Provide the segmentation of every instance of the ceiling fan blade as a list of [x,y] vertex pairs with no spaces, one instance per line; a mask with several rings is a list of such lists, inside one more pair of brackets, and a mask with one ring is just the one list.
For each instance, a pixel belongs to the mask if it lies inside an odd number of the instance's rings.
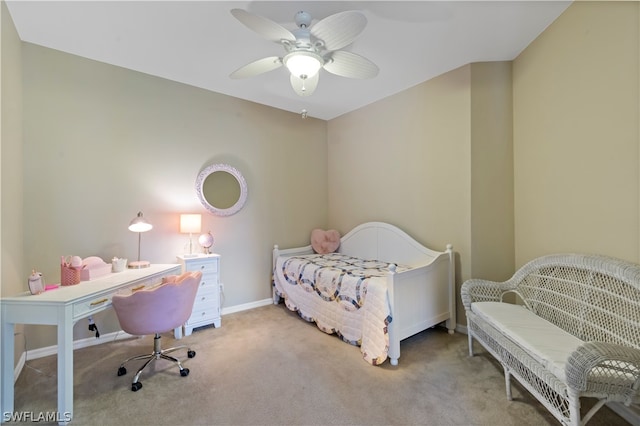
[[295,36],[290,31],[278,24],[268,19],[261,16],[252,14],[242,9],[232,9],[231,14],[247,27],[262,36],[268,40],[278,43],[280,43],[282,39],[295,41]]
[[304,79],[302,79],[292,74],[291,73],[290,79],[291,85],[295,92],[300,96],[304,97],[309,96],[313,94],[317,86],[319,79],[319,72],[312,77]]
[[330,57],[324,65],[324,69],[334,74],[344,77],[362,79],[372,78],[378,75],[379,69],[373,62],[361,56],[351,52],[341,51],[331,52]]
[[278,68],[282,66],[282,58],[275,56],[270,57],[266,57],[250,63],[238,69],[229,75],[233,79],[238,79],[250,77],[270,71]]
[[327,50],[338,50],[352,43],[357,36],[363,31],[367,24],[367,19],[363,14],[357,11],[345,11],[326,17],[311,27],[310,32],[313,36],[323,41]]

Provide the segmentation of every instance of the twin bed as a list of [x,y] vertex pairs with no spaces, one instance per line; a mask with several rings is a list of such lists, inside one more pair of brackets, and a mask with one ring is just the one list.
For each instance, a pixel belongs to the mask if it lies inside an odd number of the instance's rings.
[[364,359],[374,365],[380,365],[389,357],[391,365],[397,365],[400,354],[400,341],[445,321],[449,333],[453,333],[456,325],[455,310],[454,262],[452,248],[450,244],[443,253],[425,247],[397,227],[381,222],[369,222],[358,226],[340,238],[337,250],[318,255],[311,245],[295,248],[281,249],[276,245],[273,251],[273,300],[276,305],[283,297],[287,307],[308,321],[313,321],[324,332],[338,335],[346,342],[360,346]]

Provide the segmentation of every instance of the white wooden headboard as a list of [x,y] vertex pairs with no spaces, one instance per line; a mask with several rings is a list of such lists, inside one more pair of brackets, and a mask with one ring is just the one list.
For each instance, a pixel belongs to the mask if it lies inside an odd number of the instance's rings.
[[351,256],[367,259],[371,259],[413,266],[426,265],[443,253],[434,251],[422,245],[402,230],[390,224],[379,222],[368,222],[354,228],[342,237],[338,252]]

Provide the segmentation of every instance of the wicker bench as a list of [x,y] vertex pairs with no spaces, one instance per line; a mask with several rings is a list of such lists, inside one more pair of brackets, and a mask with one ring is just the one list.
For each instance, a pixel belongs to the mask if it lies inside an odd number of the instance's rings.
[[[472,357],[474,338],[504,366],[507,399],[511,401],[510,375],[514,377],[550,411],[563,425],[584,425],[605,402],[616,401],[628,405],[640,402],[640,265],[602,256],[565,254],[541,257],[525,265],[509,280],[501,283],[477,279],[468,280],[462,285],[461,296],[466,312],[468,328],[469,352]],[[580,401],[582,397],[598,398],[597,402],[581,420]],[[514,300],[510,303],[502,301],[505,296]]]

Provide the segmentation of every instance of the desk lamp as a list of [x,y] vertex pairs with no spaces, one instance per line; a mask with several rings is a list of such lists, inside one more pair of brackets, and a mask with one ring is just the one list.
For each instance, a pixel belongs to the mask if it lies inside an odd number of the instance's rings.
[[138,257],[136,262],[130,262],[128,267],[134,269],[150,267],[150,262],[146,261],[140,261],[141,233],[151,230],[153,226],[143,218],[142,212],[138,212],[137,216],[130,222],[128,229],[133,232],[138,232]]
[[192,237],[193,233],[197,233],[201,232],[201,214],[180,214],[180,233],[189,233],[189,251],[188,256],[192,257],[196,256],[193,251]]

